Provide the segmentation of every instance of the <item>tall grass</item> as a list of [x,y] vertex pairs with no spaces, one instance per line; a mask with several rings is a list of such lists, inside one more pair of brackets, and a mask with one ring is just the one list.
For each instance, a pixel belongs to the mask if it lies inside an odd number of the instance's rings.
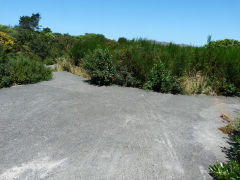
[[[240,87],[240,46],[220,46],[208,45],[202,47],[184,46],[173,44],[164,45],[156,42],[143,39],[124,40],[114,43],[106,43],[106,40],[99,43],[99,39],[91,38],[91,43],[97,48],[108,48],[113,58],[116,69],[124,68],[131,74],[138,83],[137,87],[143,87],[144,84],[150,80],[151,72],[155,65],[161,61],[174,79],[180,79],[185,82],[183,79],[189,75],[192,77],[199,77],[199,73],[204,78],[200,79],[201,83],[196,87],[202,87],[195,91],[202,93],[201,88],[211,90],[211,94],[217,93],[218,94],[231,95],[236,94]],[[74,46],[73,50],[77,52],[88,52],[95,48],[86,49],[85,46],[83,50],[80,46]],[[74,57],[81,62],[81,58],[76,56]]]

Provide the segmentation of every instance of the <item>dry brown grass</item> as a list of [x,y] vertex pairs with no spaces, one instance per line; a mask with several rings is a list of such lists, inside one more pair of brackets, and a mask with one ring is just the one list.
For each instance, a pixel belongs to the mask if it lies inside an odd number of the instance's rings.
[[57,61],[56,70],[57,71],[67,71],[77,75],[85,78],[90,79],[90,75],[89,74],[86,70],[81,67],[73,65],[69,59],[64,57],[62,57],[55,60]]
[[233,133],[235,130],[234,126],[232,125],[234,124],[226,124],[228,125],[218,128],[218,129],[225,134],[229,134],[229,135]]
[[216,94],[212,88],[208,85],[208,79],[200,73],[192,73],[194,74],[189,74],[183,78],[183,89],[186,94],[203,94],[212,95],[216,95]]
[[222,113],[220,117],[225,121],[228,123],[232,123],[234,121],[227,116],[228,115],[223,114]]
[[221,114],[221,115],[220,117],[228,124],[224,126],[219,128],[217,128],[225,134],[232,134],[235,130],[235,128],[234,121],[231,119],[225,114]]

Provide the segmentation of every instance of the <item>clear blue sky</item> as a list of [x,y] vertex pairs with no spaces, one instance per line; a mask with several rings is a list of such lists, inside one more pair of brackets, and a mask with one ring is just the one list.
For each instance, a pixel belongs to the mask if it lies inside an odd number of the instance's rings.
[[23,15],[30,15],[39,11],[42,17],[40,24],[44,27],[50,27],[54,32],[67,33],[74,35],[80,35],[86,33],[100,33],[111,39],[116,39],[123,36],[130,39],[139,37],[161,41],[169,41],[177,43],[183,43],[195,45],[202,45],[206,43],[207,37],[211,33],[213,40],[223,39],[225,38],[240,39],[240,0],[36,0],[0,0],[0,24],[10,25],[14,25],[18,24],[19,17]]

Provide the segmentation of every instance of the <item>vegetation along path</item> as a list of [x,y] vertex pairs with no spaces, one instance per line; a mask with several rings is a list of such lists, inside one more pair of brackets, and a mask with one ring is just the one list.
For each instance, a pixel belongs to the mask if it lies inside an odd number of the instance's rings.
[[167,180],[190,179],[212,179],[209,174],[208,166],[218,161],[225,161],[225,155],[220,147],[227,147],[226,136],[217,129],[224,125],[220,117],[223,112],[232,118],[240,108],[239,103],[239,98],[232,98],[208,96],[187,96],[155,93],[133,88],[126,88],[114,86],[106,87],[100,87],[88,84],[85,79],[66,72],[55,72],[52,80],[29,85],[22,85],[0,89],[0,180],[17,179],[105,179],[162,179]]

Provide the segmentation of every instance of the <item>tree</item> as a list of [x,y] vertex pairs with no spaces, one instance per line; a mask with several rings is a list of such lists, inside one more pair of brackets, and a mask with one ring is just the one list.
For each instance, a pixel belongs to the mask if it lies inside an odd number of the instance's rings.
[[43,28],[42,32],[45,33],[52,33],[51,29],[47,27],[45,28]]
[[127,42],[127,39],[123,37],[121,37],[118,39],[118,43],[122,44]]
[[210,35],[208,35],[207,40],[207,44],[210,44],[212,41],[212,36]]
[[39,22],[41,18],[40,14],[38,13],[34,14],[34,12],[31,17],[29,16],[21,16],[19,22],[19,27],[23,29],[34,31],[36,31],[40,29],[39,26]]

